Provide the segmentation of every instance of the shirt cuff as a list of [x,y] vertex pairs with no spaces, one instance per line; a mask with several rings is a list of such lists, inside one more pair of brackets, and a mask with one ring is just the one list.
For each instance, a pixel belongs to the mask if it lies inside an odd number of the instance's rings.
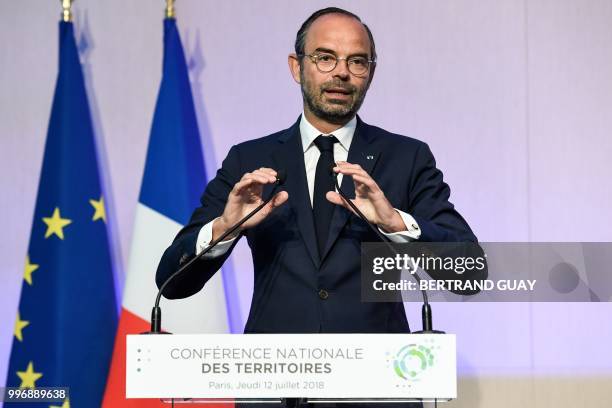
[[379,228],[379,231],[392,241],[392,242],[397,243],[403,243],[408,242],[419,239],[421,235],[421,230],[418,225],[415,219],[410,215],[400,210],[395,209],[401,217],[407,229],[408,230],[391,233],[388,233]]
[[[212,240],[213,235],[212,230],[213,224],[216,219],[206,224],[200,231],[197,238],[195,252],[196,252],[196,256],[207,248]],[[216,258],[221,256],[225,254],[229,249],[237,237],[227,240],[219,242],[216,246],[203,256],[203,258],[208,259]]]

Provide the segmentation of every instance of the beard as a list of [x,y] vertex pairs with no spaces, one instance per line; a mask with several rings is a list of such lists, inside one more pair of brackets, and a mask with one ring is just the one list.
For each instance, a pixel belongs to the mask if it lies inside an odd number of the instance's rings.
[[[304,103],[314,115],[330,123],[339,124],[344,124],[354,117],[361,106],[364,100],[368,87],[366,84],[362,89],[342,81],[330,81],[317,86],[302,76],[301,81],[301,89]],[[341,89],[350,97],[346,99],[334,98],[324,92],[329,89]]]

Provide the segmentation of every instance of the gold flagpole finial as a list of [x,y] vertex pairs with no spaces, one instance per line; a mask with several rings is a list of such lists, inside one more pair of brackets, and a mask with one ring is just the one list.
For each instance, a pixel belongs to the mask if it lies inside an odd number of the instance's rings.
[[60,1],[62,5],[62,21],[67,22],[73,21],[72,20],[72,14],[71,7],[73,0],[60,0]]
[[166,0],[166,4],[165,15],[166,18],[175,18],[175,5],[174,7],[175,0]]

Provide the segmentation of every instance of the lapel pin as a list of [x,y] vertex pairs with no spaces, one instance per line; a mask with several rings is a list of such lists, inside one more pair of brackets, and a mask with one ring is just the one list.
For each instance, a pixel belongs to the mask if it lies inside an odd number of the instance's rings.
[[374,158],[374,156],[372,155],[368,155],[366,158],[369,160],[373,160]]

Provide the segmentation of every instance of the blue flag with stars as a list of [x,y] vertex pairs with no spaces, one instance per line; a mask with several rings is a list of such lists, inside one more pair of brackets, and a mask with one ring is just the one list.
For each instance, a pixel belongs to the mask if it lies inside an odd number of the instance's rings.
[[[59,69],[47,137],[28,251],[26,258],[20,300],[16,318],[6,387],[36,388],[41,387],[69,387],[69,400],[44,405],[62,407],[93,407],[100,406],[111,356],[117,321],[117,313],[112,266],[107,232],[104,196],[102,192],[92,123],[72,22],[59,22]],[[18,404],[23,408],[29,404]]]

